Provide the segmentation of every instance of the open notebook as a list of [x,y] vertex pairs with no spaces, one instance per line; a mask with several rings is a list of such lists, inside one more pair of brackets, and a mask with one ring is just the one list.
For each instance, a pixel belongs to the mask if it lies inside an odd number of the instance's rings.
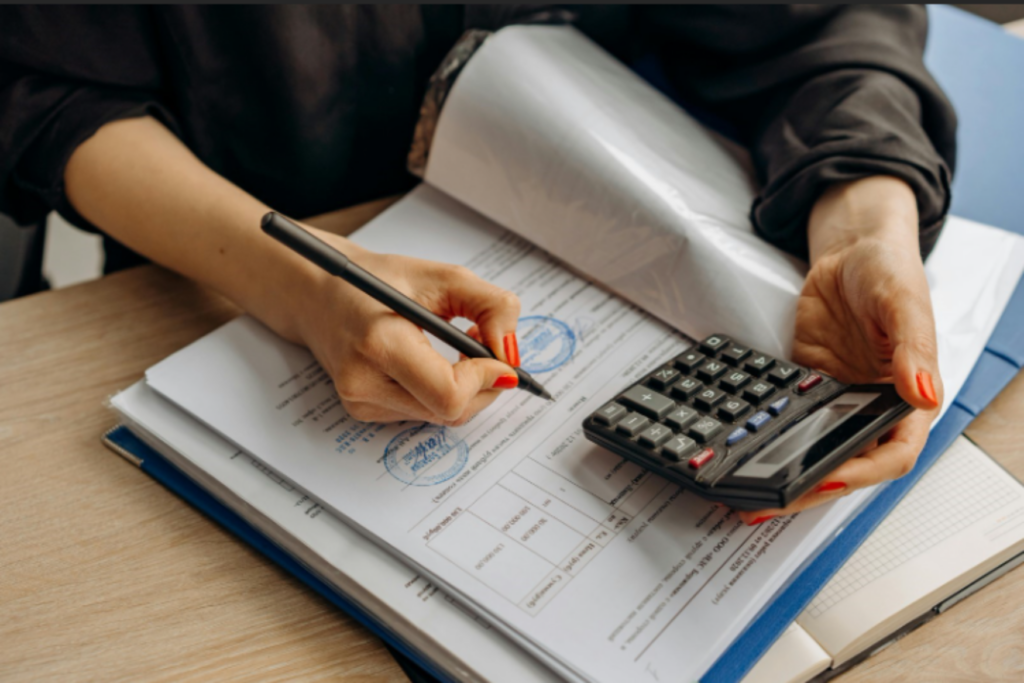
[[[874,494],[864,491],[818,509],[748,529],[729,510],[710,505],[583,440],[579,422],[621,388],[687,347],[690,335],[711,328],[785,355],[804,266],[758,240],[745,220],[751,185],[742,163],[677,109],[570,28],[512,27],[490,38],[464,70],[446,103],[426,171],[426,183],[357,233],[355,240],[372,249],[462,264],[519,295],[524,307],[519,332],[523,365],[557,396],[554,405],[511,391],[462,428],[361,424],[344,414],[328,377],[307,351],[283,341],[253,319],[242,316],[148,370],[144,390],[165,406],[156,413],[191,419],[192,431],[262,468],[295,493],[310,515],[334,520],[324,559],[317,560],[305,527],[291,527],[238,491],[246,517],[328,579],[348,575],[346,586],[454,678],[501,677],[482,673],[505,647],[529,673],[575,680],[695,679],[701,676],[803,566]],[[951,401],[979,356],[1024,268],[1022,240],[1003,231],[953,219],[927,266],[936,309],[942,375]],[[114,404],[199,482],[228,499],[238,473],[176,441],[188,430],[160,427],[157,418],[130,415],[126,396]],[[480,153],[507,177],[479,182],[486,170],[444,155],[444,150]],[[555,80],[535,98],[515,86],[518,67]],[[490,634],[495,645],[474,655],[459,634],[474,629]],[[487,83],[502,77],[529,107],[495,98]],[[401,604],[434,596],[437,586],[448,600],[431,599],[429,616]],[[443,143],[473,129],[487,133],[462,145]],[[573,135],[564,112],[584,117]],[[389,581],[405,572],[405,593]],[[503,44],[523,60],[502,59]],[[543,131],[540,139],[510,133]]]
[[856,552],[745,679],[745,683],[801,683],[817,676],[823,681],[884,646],[908,627],[918,626],[986,583],[1024,561],[1024,486],[966,438],[960,437]]

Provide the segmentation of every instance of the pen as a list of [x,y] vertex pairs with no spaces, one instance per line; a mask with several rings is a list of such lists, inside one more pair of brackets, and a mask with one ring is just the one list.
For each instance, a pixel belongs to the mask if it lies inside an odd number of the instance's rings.
[[[485,358],[498,359],[491,350],[454,326],[351,261],[343,254],[293,222],[274,212],[269,212],[262,218],[261,227],[264,232],[333,275],[337,276],[361,290],[399,315],[434,335],[444,342],[469,358]],[[518,387],[547,400],[554,400],[548,391],[529,374],[520,368],[513,368],[519,380]]]

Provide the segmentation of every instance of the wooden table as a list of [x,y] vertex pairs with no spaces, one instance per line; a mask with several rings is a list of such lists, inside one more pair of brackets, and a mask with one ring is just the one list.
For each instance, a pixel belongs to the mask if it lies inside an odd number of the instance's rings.
[[[320,597],[101,445],[100,437],[116,420],[104,404],[107,397],[138,380],[149,366],[234,317],[239,311],[224,299],[155,266],[144,266],[85,284],[0,304],[0,649],[0,680],[311,680],[319,678],[403,681],[404,675],[377,639]],[[1018,569],[845,675],[842,682],[888,680],[927,681],[1024,680],[1024,571]],[[1024,377],[1018,377],[971,427],[968,434],[1018,476],[1024,478]],[[344,233],[381,211],[387,200],[326,216],[315,223]]]

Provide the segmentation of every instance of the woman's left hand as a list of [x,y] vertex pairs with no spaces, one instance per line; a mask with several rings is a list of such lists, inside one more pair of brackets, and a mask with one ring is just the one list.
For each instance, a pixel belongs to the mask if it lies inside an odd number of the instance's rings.
[[747,524],[758,524],[775,516],[791,514],[910,472],[927,438],[930,425],[942,404],[943,388],[939,373],[933,312],[918,241],[918,217],[915,197],[907,183],[893,177],[873,177],[829,187],[814,205],[808,223],[811,266],[797,308],[793,361],[820,370],[846,383],[894,383],[900,396],[917,409],[875,444],[837,468],[814,489],[784,508],[739,513]]

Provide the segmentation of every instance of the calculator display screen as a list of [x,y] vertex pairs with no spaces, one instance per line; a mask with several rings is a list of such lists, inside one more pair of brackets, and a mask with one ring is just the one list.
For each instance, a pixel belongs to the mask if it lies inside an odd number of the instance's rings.
[[851,392],[842,395],[817,411],[796,425],[770,444],[753,459],[742,466],[734,473],[736,477],[770,478],[783,468],[806,454],[808,450],[828,434],[859,413],[882,394],[877,393],[861,392]]

